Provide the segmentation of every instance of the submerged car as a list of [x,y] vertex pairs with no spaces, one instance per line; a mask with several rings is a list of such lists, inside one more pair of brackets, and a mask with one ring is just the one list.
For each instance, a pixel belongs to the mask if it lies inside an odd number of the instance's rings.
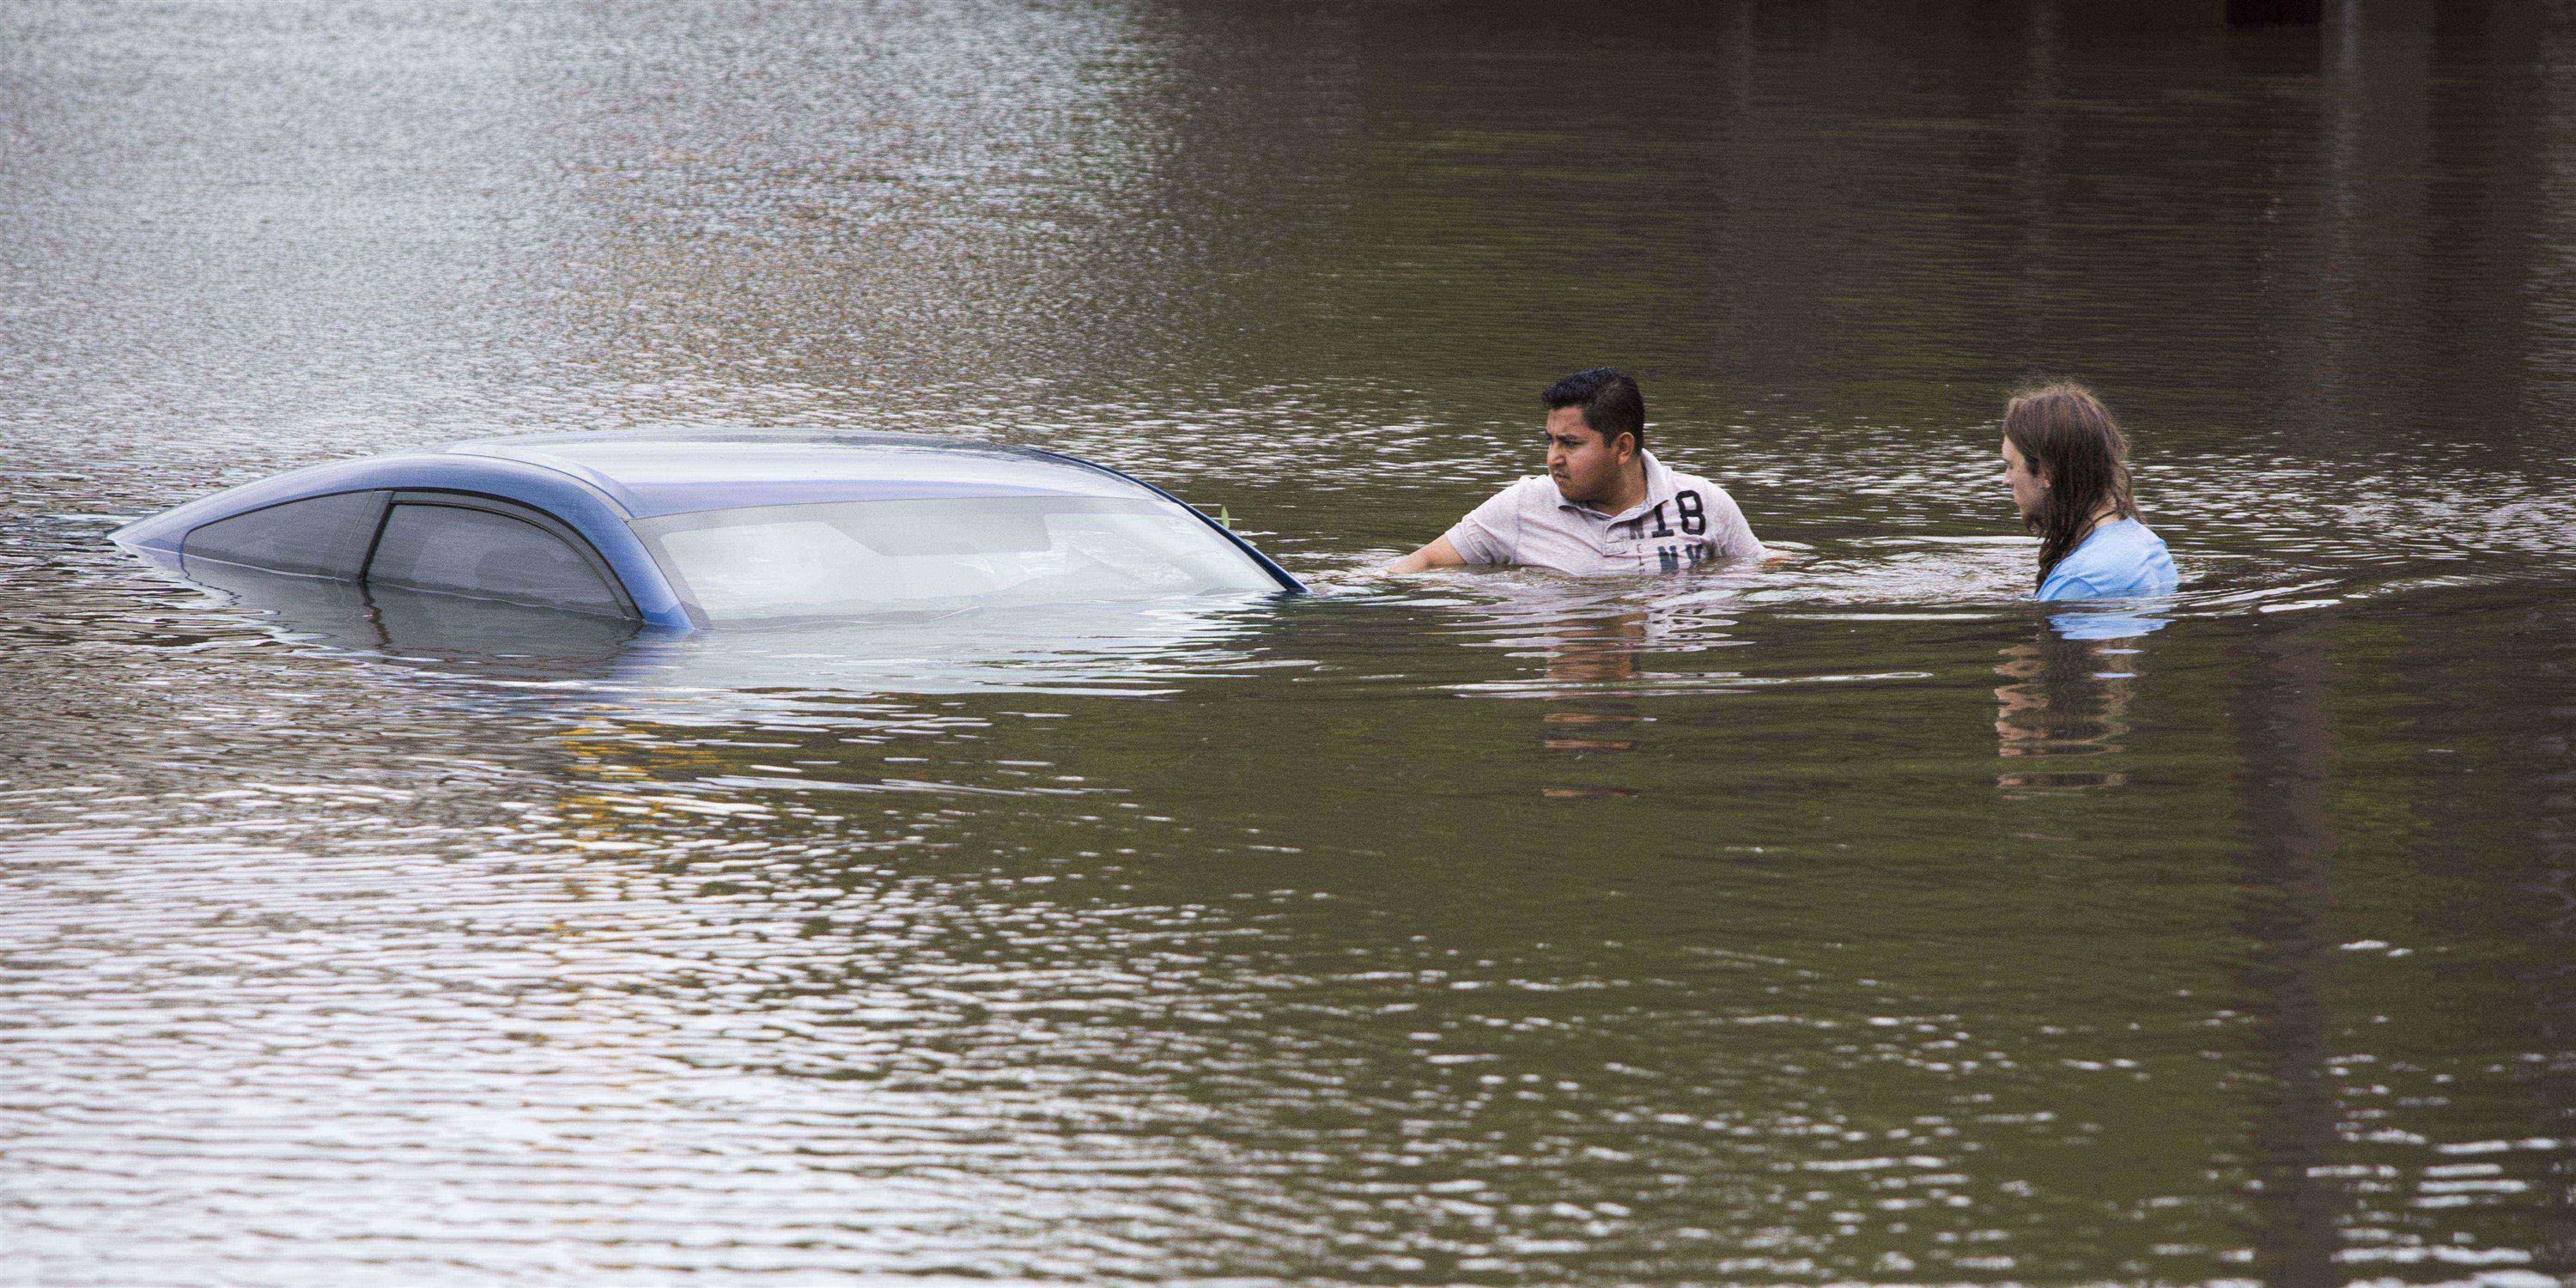
[[111,535],[118,544],[181,572],[244,568],[546,607],[676,629],[813,620],[894,611],[1135,600],[1225,592],[1302,592],[1299,581],[1226,527],[1157,488],[1104,466],[1045,451],[894,434],[833,432],[611,431],[473,440],[430,451],[319,466],[238,487],[130,524]]

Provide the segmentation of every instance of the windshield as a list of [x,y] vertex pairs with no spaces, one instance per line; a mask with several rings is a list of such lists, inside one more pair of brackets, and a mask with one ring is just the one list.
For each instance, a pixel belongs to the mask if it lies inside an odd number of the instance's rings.
[[1280,585],[1253,557],[1195,515],[1163,499],[1013,496],[860,502],[744,508],[640,520],[633,524],[709,623],[776,620],[908,609],[1134,600],[1211,592],[1277,590]]

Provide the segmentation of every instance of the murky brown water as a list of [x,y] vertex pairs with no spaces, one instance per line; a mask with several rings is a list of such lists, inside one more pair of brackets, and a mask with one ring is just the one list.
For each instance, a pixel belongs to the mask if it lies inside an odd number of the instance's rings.
[[[838,1271],[929,1277],[1340,1282],[2561,1282],[2574,1270],[2576,632],[2576,33],[2561,5],[2336,3],[2323,29],[2230,32],[2196,7],[2156,27],[2099,6],[1712,5],[1610,17],[1543,6],[587,4],[97,6],[27,0],[0,8],[0,1280],[80,1284],[808,1281]],[[1284,606],[986,619],[921,628],[633,643],[509,612],[242,600],[158,580],[101,539],[117,521],[292,466],[490,432],[677,421],[903,427],[1083,452],[1230,511],[1323,593]],[[1643,374],[1660,453],[1725,482],[1793,561],[1766,571],[1612,586],[1515,573],[1384,582],[1361,573],[1535,465],[1537,386],[1599,360]],[[2149,517],[2175,546],[2186,592],[2144,635],[2038,612],[1991,457],[2003,386],[2044,371],[2092,380],[2131,422]]]

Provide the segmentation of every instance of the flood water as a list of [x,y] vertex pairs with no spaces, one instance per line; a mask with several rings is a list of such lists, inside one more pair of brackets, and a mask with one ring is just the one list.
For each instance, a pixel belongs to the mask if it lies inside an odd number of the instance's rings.
[[[2120,4],[1387,5],[251,2],[148,7],[18,0],[0,14],[0,1284],[819,1282],[827,1278],[1404,1283],[2561,1283],[2576,1269],[2576,762],[2576,27],[2559,4],[2334,2],[2322,27],[2228,30],[2211,2],[2144,25]],[[673,423],[899,428],[1088,454],[1230,514],[1318,592],[1306,598],[649,641],[514,609],[179,584],[105,543],[118,522],[291,467],[493,433]],[[1726,485],[1785,563],[1607,584],[1537,574],[1369,575],[1538,462],[1539,386],[1602,361],[1640,374],[1658,454]],[[1993,456],[2004,390],[2051,373],[2092,382],[2130,427],[2146,516],[2173,544],[2184,593],[2128,617],[2042,612]]]

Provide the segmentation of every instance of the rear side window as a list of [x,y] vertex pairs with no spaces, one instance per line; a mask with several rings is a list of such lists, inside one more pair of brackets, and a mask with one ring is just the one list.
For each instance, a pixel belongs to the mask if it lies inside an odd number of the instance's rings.
[[346,493],[285,503],[204,525],[190,531],[182,542],[182,560],[205,560],[304,575],[358,579],[385,503],[384,491]]
[[935,608],[1129,601],[1203,593],[1276,591],[1280,585],[1253,557],[1178,503],[1160,497],[1071,497],[1051,494],[825,503],[700,512],[642,520],[634,525],[711,623],[762,621]]
[[392,506],[366,575],[371,582],[611,616],[628,614],[601,570],[566,540],[536,524],[483,509],[452,505],[403,503]]

